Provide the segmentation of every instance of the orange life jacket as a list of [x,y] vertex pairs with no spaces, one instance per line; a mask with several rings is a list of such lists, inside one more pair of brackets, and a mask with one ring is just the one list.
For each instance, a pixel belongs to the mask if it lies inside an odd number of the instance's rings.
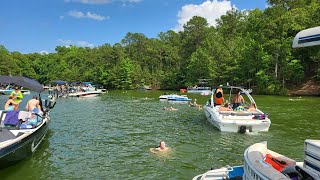
[[281,172],[283,168],[287,167],[289,165],[286,162],[278,160],[270,154],[266,154],[265,162],[266,162],[272,166],[274,168],[280,172]]

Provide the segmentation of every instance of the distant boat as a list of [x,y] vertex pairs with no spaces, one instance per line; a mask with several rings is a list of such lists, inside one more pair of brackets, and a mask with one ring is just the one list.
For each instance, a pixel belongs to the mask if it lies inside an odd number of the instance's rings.
[[210,95],[211,93],[211,87],[207,86],[208,82],[209,81],[212,79],[198,79],[199,81],[198,85],[192,87],[188,87],[187,89],[187,93],[197,93],[203,95]]
[[185,95],[169,94],[171,95],[161,95],[159,98],[159,99],[173,101],[189,101],[193,100],[189,98]]
[[[2,89],[0,89],[0,94],[6,95],[10,95],[11,93],[14,89],[11,85],[8,85],[6,88]],[[21,90],[20,88],[21,93],[24,94],[30,94],[30,90],[26,90],[22,88]]]
[[141,86],[137,89],[140,90],[151,90],[153,89],[149,86],[145,85],[143,86]]

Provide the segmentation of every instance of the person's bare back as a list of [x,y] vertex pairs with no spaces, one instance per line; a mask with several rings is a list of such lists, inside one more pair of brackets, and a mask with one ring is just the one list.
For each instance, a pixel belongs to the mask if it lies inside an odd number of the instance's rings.
[[29,111],[31,111],[35,109],[36,108],[37,108],[39,112],[40,108],[40,104],[39,101],[35,95],[33,98],[34,99],[29,100],[26,106],[26,110]]

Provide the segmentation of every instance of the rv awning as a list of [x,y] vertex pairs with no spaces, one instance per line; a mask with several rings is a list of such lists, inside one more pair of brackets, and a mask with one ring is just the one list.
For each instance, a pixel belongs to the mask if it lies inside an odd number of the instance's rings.
[[304,30],[303,30],[298,33],[297,34],[294,39],[292,47],[294,48],[305,47],[311,46],[320,45],[320,26],[312,28],[311,28]]
[[4,83],[13,84],[27,88],[33,91],[40,92],[44,91],[44,89],[42,85],[37,81],[33,79],[27,77],[17,76],[0,76],[0,83]]

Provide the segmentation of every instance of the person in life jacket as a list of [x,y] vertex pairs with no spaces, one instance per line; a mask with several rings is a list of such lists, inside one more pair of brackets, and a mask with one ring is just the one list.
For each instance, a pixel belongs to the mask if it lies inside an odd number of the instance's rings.
[[223,103],[224,98],[223,95],[222,85],[220,85],[218,89],[216,91],[215,96],[214,94],[215,105],[222,105]]

